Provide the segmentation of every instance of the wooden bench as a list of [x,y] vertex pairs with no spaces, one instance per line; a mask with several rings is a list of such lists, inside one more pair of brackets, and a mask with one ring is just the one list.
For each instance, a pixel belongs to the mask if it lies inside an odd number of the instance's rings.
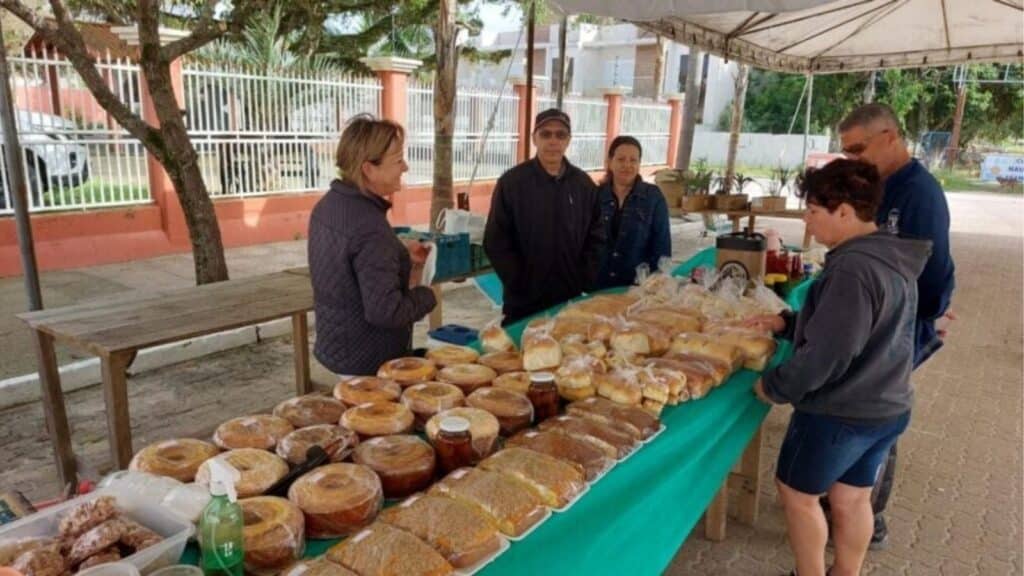
[[77,484],[77,473],[54,346],[57,342],[99,356],[112,462],[119,470],[127,467],[133,455],[127,389],[127,372],[138,350],[287,317],[292,318],[296,388],[299,395],[311,392],[307,314],[313,307],[313,294],[308,276],[286,272],[270,274],[175,290],[159,294],[136,292],[120,294],[96,302],[26,313],[17,316],[33,330],[45,414],[61,481],[65,487]]

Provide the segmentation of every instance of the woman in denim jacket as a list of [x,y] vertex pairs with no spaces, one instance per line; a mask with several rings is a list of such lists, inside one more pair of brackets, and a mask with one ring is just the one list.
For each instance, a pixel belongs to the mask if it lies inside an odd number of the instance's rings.
[[659,259],[671,256],[671,243],[667,203],[662,193],[655,185],[644,182],[639,175],[642,148],[638,140],[630,136],[619,136],[612,141],[608,151],[607,174],[599,189],[599,199],[607,241],[606,250],[598,278],[597,288],[632,285],[635,279],[637,266],[645,262],[651,271],[657,270]]

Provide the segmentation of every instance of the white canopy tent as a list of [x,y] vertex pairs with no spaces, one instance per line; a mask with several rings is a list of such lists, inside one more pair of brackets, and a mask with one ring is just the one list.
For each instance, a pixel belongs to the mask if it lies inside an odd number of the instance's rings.
[[559,9],[568,14],[591,14],[619,18],[701,50],[763,68],[785,72],[818,74],[892,68],[949,65],[976,62],[1019,62],[1024,60],[1024,0],[629,0],[551,0]]

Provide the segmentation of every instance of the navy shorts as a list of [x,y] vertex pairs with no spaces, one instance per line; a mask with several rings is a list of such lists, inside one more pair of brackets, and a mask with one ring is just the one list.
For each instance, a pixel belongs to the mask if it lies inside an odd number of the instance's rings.
[[874,485],[880,467],[890,448],[909,424],[910,412],[878,424],[852,424],[835,417],[794,411],[777,462],[777,479],[790,488],[806,494],[818,495],[826,493],[833,484],[837,482],[857,487],[870,487]]

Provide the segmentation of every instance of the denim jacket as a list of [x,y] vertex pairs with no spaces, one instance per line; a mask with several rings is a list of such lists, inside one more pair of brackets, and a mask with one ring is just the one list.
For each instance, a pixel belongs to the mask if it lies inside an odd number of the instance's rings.
[[617,206],[617,202],[610,180],[599,187],[599,199],[607,243],[597,283],[598,288],[629,285],[634,282],[637,265],[646,262],[652,271],[656,270],[660,257],[671,257],[671,243],[667,203],[661,191],[654,185],[637,178],[633,188],[624,200],[617,236],[612,237],[612,226]]

